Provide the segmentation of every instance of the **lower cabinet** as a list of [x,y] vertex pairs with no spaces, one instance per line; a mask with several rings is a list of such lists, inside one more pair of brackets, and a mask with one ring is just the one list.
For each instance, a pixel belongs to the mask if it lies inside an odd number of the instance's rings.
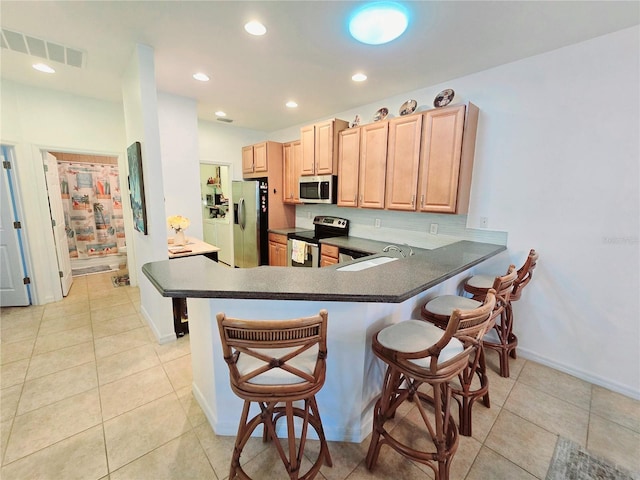
[[269,233],[268,237],[269,251],[269,266],[287,266],[287,236],[281,234]]
[[226,223],[218,221],[203,221],[203,241],[220,248],[218,255],[218,260],[228,265],[232,265],[232,258],[231,254],[232,242],[232,237],[229,223]]
[[321,248],[320,267],[323,267],[336,264],[338,263],[339,255],[339,248],[331,245],[321,244]]

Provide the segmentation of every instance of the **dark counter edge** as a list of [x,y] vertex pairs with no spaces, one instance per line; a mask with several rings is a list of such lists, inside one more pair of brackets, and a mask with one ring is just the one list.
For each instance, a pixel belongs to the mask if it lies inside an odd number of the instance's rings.
[[270,292],[215,291],[165,289],[152,276],[148,269],[148,264],[142,265],[142,272],[163,297],[178,298],[213,298],[236,299],[269,300],[318,301],[356,302],[369,303],[400,303],[461,273],[506,250],[506,246],[497,246],[496,250],[434,279],[404,293],[399,295],[346,294],[304,292],[306,293],[282,292],[284,293]]

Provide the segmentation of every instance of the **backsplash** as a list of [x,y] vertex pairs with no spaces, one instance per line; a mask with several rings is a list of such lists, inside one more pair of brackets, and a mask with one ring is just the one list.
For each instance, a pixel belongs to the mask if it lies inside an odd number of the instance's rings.
[[[313,218],[317,215],[328,215],[349,219],[350,223],[349,235],[352,236],[393,243],[405,243],[416,247],[432,249],[461,240],[468,240],[503,245],[507,244],[507,232],[466,228],[467,215],[435,214],[350,208],[327,205],[310,204],[296,206],[296,227],[313,229]],[[431,224],[437,224],[437,234],[429,234]],[[376,218],[380,220],[380,227],[374,226]]]

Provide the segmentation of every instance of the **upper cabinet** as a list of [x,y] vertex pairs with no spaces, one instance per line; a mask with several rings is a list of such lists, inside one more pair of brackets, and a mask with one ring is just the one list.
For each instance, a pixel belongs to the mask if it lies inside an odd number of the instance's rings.
[[340,132],[338,176],[338,206],[443,213],[467,213],[468,209],[478,117],[478,108],[471,103],[435,109],[424,112],[377,122]]
[[267,141],[258,144],[242,147],[242,169],[244,178],[255,178],[267,176],[270,162],[279,163],[282,161],[282,143]]
[[468,210],[479,109],[473,103],[466,105],[460,105],[431,110],[425,113],[423,121],[418,187],[419,201],[418,211],[426,212],[465,214]]
[[301,204],[299,196],[299,180],[301,169],[301,140],[294,141],[283,144],[283,194],[283,201],[288,204]]
[[423,115],[412,115],[395,118],[389,121],[389,133],[387,151],[385,208],[390,209],[412,211],[416,211],[416,196],[420,157],[420,149],[421,131]]
[[388,129],[388,122],[376,122],[361,127],[360,160],[358,190],[358,206],[364,208],[370,208],[383,209],[385,198],[385,187]]
[[348,127],[348,122],[340,119],[332,119],[307,126],[301,128],[301,152],[302,156],[301,165],[301,175],[318,175],[337,174],[338,142],[338,133]]

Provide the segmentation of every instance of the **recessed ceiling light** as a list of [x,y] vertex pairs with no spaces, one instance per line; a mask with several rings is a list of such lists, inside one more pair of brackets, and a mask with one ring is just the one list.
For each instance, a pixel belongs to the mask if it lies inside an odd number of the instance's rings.
[[216,116],[221,117],[226,117],[227,114],[223,111],[216,111],[215,114]]
[[264,35],[266,32],[266,28],[263,24],[259,22],[254,20],[247,23],[246,23],[244,27],[247,32],[252,35],[259,36]]
[[352,36],[360,42],[372,45],[378,45],[387,43],[399,37],[406,29],[408,25],[408,16],[405,8],[398,4],[393,2],[379,2],[367,5],[356,11],[349,23],[349,30]]
[[51,67],[45,64],[41,63],[36,63],[38,64],[32,64],[33,68],[41,72],[48,73],[55,73],[55,70]]
[[198,72],[193,75],[193,78],[199,81],[205,82],[210,80],[210,77],[204,73]]
[[288,101],[286,104],[287,107],[290,108],[297,108],[298,106],[298,104],[294,101]]
[[367,78],[367,76],[363,73],[357,73],[352,76],[352,80],[356,82],[362,82],[366,80]]

